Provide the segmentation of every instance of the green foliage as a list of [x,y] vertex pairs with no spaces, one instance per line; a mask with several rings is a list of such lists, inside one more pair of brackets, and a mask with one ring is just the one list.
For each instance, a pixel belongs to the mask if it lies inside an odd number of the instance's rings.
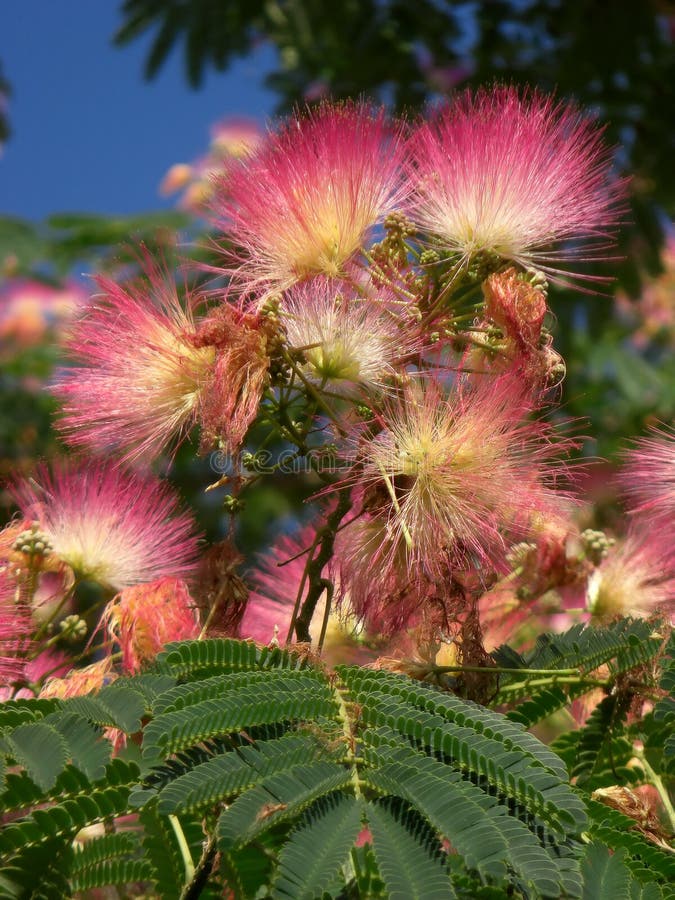
[[[495,703],[513,703],[523,699],[516,708],[507,714],[510,719],[529,727],[562,708],[571,700],[579,698],[597,687],[597,679],[592,675],[599,666],[607,665],[609,674],[609,684],[620,676],[653,660],[662,649],[662,641],[652,624],[640,619],[622,619],[602,628],[578,624],[562,634],[547,634],[540,636],[533,650],[518,660],[510,657],[504,660],[507,666],[515,668],[514,674],[502,676]],[[547,670],[562,670],[559,678],[527,677],[526,669]],[[583,676],[566,683],[565,676],[571,669]],[[495,655],[498,662],[502,661],[498,650]]]
[[150,249],[160,250],[170,246],[177,232],[187,230],[190,225],[190,218],[173,210],[126,216],[112,217],[87,213],[64,213],[52,215],[45,223],[35,223],[13,217],[0,216],[0,259],[11,257],[15,262],[17,275],[44,278],[45,262],[49,265],[48,273],[57,279],[70,275],[75,267],[87,262],[104,270],[114,257],[115,263],[137,261],[136,251],[129,251],[130,242],[143,243]]
[[347,859],[359,833],[364,812],[363,806],[357,798],[343,794],[332,794],[315,803],[310,814],[304,815],[280,853],[278,870],[272,887],[274,897],[307,900],[323,895]]
[[621,850],[611,854],[607,847],[597,844],[590,844],[582,866],[584,881],[582,900],[664,900],[673,896],[669,889],[663,889],[655,883],[643,884],[633,877],[625,862],[625,855]]
[[619,784],[629,784],[643,780],[644,774],[640,768],[628,765],[634,757],[633,743],[624,732],[625,717],[628,711],[628,698],[615,694],[603,699],[593,711],[583,727],[553,742],[553,747],[567,763],[571,776],[575,779],[578,786],[590,791],[603,787]]
[[[10,771],[0,801],[12,815],[0,834],[3,874],[0,896],[27,896],[50,883],[63,893],[139,882],[163,898],[222,896],[226,883],[237,897],[399,897],[518,898],[603,896],[594,880],[601,876],[637,897],[663,897],[672,868],[668,854],[623,823],[624,816],[583,797],[571,786],[564,761],[514,721],[501,714],[406,676],[346,666],[327,674],[299,653],[258,648],[250,642],[214,640],[170,645],[152,673],[121,680],[91,697],[44,703],[37,701],[10,708],[2,740]],[[623,623],[607,640],[578,629],[557,640],[542,641],[532,657],[539,671],[544,658],[566,669],[572,659],[589,668],[602,660],[621,672],[633,660],[635,625]],[[623,717],[604,700],[575,743],[579,782],[592,787],[606,750],[598,736],[608,715],[623,729]],[[128,749],[110,763],[101,725],[113,723],[128,735]],[[621,851],[613,858],[585,845],[586,834]],[[49,737],[60,750],[46,764],[35,750]],[[72,841],[84,826],[98,825],[98,833],[82,845]],[[53,863],[37,865],[49,849]],[[142,768],[122,758],[138,758]]]
[[640,831],[638,823],[620,812],[592,799],[587,805],[591,817],[590,832],[595,840],[615,849],[621,848],[623,852],[623,859],[626,865],[639,880],[647,883],[658,882],[664,887],[675,885],[675,855],[664,847],[657,845]]

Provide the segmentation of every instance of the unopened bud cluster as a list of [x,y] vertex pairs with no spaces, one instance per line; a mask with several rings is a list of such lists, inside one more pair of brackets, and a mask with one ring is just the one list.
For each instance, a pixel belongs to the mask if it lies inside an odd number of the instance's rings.
[[616,542],[614,538],[606,535],[603,531],[587,529],[582,532],[581,537],[583,548],[587,557],[593,564],[598,565],[607,555],[610,549]]
[[36,523],[31,528],[23,531],[18,535],[13,545],[13,550],[31,556],[45,556],[52,552],[53,548],[46,534],[41,531]]

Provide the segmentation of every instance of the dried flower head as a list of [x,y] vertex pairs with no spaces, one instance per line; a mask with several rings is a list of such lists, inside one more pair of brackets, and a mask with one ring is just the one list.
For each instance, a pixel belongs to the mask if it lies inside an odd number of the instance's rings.
[[30,611],[22,601],[16,584],[5,567],[0,567],[0,685],[6,685],[23,677],[26,663],[25,653],[28,648],[32,629]]
[[101,620],[122,649],[122,666],[125,672],[132,674],[140,672],[144,665],[152,661],[168,642],[198,638],[200,631],[199,617],[186,583],[178,579],[166,577],[148,584],[137,585],[125,589],[105,609]]
[[262,316],[243,312],[233,305],[223,302],[201,323],[193,340],[195,348],[215,351],[215,362],[203,386],[199,408],[199,417],[201,428],[201,449],[204,451],[215,445],[226,451],[235,452],[243,441],[246,433],[256,416],[267,380],[270,361],[267,348],[268,342],[267,322]]
[[609,152],[603,147],[601,130],[571,105],[559,103],[534,91],[520,92],[511,86],[462,93],[431,122],[423,123],[411,139],[411,177],[414,181],[413,218],[446,249],[468,261],[480,252],[557,274],[559,262],[580,256],[579,248],[551,249],[551,245],[573,240],[592,252],[600,251],[609,244],[608,231],[618,223],[622,185],[611,177]]
[[63,677],[52,677],[47,680],[41,690],[39,695],[40,699],[49,699],[53,698],[66,699],[98,692],[103,687],[115,680],[118,676],[112,669],[112,659],[109,655],[100,660],[83,668],[73,668]]
[[212,372],[215,356],[214,347],[196,347],[190,339],[196,334],[192,313],[181,305],[172,277],[146,257],[147,279],[125,288],[105,278],[96,279],[104,295],[74,328],[69,341],[69,350],[80,366],[65,370],[53,391],[63,402],[63,415],[60,426],[70,444],[99,451],[114,448],[123,451],[125,459],[155,456],[174,441],[183,437],[196,422],[202,389]]
[[43,467],[33,480],[18,483],[12,491],[25,517],[38,522],[41,530],[47,535],[56,555],[82,576],[119,590],[132,585],[147,582],[166,575],[183,576],[193,569],[197,553],[197,540],[191,516],[178,511],[177,499],[167,486],[154,477],[131,474],[102,462],[78,468],[56,468],[53,474]]
[[621,478],[624,489],[630,498],[633,510],[642,520],[647,520],[660,529],[665,529],[670,536],[670,541],[675,541],[675,426],[666,426],[661,429],[653,428],[651,437],[639,439],[632,450],[626,454],[627,460]]
[[234,243],[241,248],[228,271],[242,290],[266,295],[318,274],[338,276],[358,253],[373,226],[402,203],[405,191],[400,175],[402,148],[399,132],[390,126],[382,111],[374,112],[363,104],[324,105],[302,116],[293,117],[278,133],[270,136],[260,150],[231,169],[218,183],[213,209]]
[[485,303],[484,316],[479,328],[472,337],[473,342],[466,358],[467,368],[496,372],[511,371],[535,390],[549,387],[560,382],[564,376],[565,368],[562,358],[552,347],[553,337],[543,328],[547,309],[545,285],[511,268],[492,274],[482,284]]

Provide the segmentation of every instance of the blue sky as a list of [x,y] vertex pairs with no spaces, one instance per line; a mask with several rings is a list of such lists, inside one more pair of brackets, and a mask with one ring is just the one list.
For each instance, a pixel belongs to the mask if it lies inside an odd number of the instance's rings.
[[74,211],[123,214],[173,206],[173,200],[160,198],[157,185],[172,163],[192,160],[207,149],[210,124],[229,115],[248,115],[263,122],[275,106],[276,96],[262,87],[265,72],[270,69],[272,49],[263,47],[254,57],[239,61],[225,74],[209,71],[199,92],[191,90],[184,81],[181,55],[175,52],[154,82],[144,82],[141,71],[150,39],[139,40],[123,48],[112,47],[111,38],[120,23],[119,0],[4,0],[0,14],[0,57],[4,74],[13,90],[9,111],[13,133],[0,158],[0,214],[38,220],[54,212]]

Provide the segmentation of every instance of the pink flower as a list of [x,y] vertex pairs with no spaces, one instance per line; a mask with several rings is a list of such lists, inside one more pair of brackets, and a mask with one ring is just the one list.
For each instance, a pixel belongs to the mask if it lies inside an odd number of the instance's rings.
[[[558,474],[563,474],[565,465],[554,457],[570,445],[554,439],[550,429],[543,423],[526,419],[531,407],[521,384],[515,378],[488,378],[456,387],[446,399],[438,382],[411,383],[399,398],[386,403],[377,434],[360,442],[353,481],[364,491],[362,509],[376,522],[363,535],[384,566],[404,564],[431,579],[445,579],[452,568],[472,568],[482,563],[500,566],[505,553],[505,535],[521,537],[530,533],[541,514],[560,506],[561,495],[551,490]],[[364,544],[361,552],[370,555]]]
[[148,280],[138,282],[127,289],[103,277],[96,280],[103,293],[88,315],[75,326],[69,342],[70,351],[80,366],[65,371],[53,391],[65,403],[60,426],[71,444],[99,451],[114,448],[122,450],[126,459],[156,455],[173,441],[180,440],[196,422],[201,391],[213,368],[216,353],[212,347],[196,348],[192,342],[196,328],[191,312],[181,306],[172,277],[146,256]]
[[61,288],[56,288],[38,281],[18,279],[8,282],[0,294],[0,342],[14,342],[22,347],[35,346],[46,339],[51,329],[57,327],[68,321],[86,302],[86,296],[81,286],[72,282]]
[[631,501],[634,513],[653,527],[666,531],[670,536],[671,542],[675,542],[675,426],[665,426],[661,429],[652,428],[652,437],[639,439],[632,450],[627,453],[627,463],[621,476],[622,484]]
[[635,529],[629,532],[625,539],[612,548],[589,579],[587,590],[587,606],[594,619],[605,620],[620,616],[632,616],[647,617],[657,614],[672,615],[675,610],[675,551],[670,537],[666,534],[651,530],[647,532]]
[[406,192],[399,173],[402,156],[400,132],[389,125],[382,111],[373,112],[363,104],[324,105],[302,117],[294,117],[257,152],[230,170],[218,183],[213,210],[238,250],[233,254],[228,272],[242,291],[266,295],[318,274],[339,276],[358,254],[374,226],[401,205]]
[[199,616],[186,584],[177,578],[162,578],[149,584],[142,584],[127,588],[105,608],[102,619],[122,649],[122,666],[125,672],[132,674],[140,672],[144,665],[152,661],[168,642],[198,638],[200,631]]
[[[609,232],[619,221],[623,185],[611,177],[609,152],[602,146],[602,132],[570,105],[561,104],[534,91],[520,92],[512,86],[462,93],[431,122],[422,124],[411,138],[411,177],[414,181],[413,217],[440,245],[466,262],[481,252],[557,275],[559,262],[581,257],[582,253],[601,251],[609,245]],[[579,242],[577,246],[551,250],[550,245],[570,241]]]
[[305,362],[301,367],[308,380],[343,394],[350,386],[359,385],[373,391],[381,391],[394,376],[412,350],[422,348],[415,323],[398,310],[393,297],[386,291],[363,296],[343,282],[318,276],[311,281],[295,286],[285,295],[279,314],[290,349],[301,352]]
[[193,570],[197,552],[197,541],[191,516],[178,512],[177,499],[168,487],[154,477],[128,473],[107,464],[98,463],[78,468],[57,468],[53,475],[44,467],[37,472],[36,479],[14,485],[13,492],[24,516],[36,521],[49,540],[55,554],[82,576],[118,590],[164,576],[184,576]]

